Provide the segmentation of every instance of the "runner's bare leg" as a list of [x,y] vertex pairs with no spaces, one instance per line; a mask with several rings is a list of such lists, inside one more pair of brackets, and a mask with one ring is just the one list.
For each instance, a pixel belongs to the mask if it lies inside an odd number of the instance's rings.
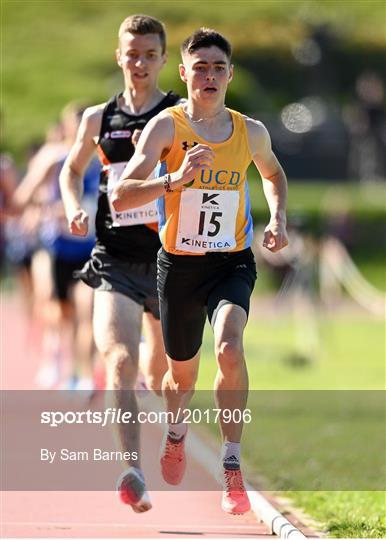
[[[218,367],[214,386],[217,406],[221,409],[228,409],[232,411],[236,409],[243,411],[246,405],[248,394],[248,387],[249,383],[243,348],[243,334],[247,319],[245,311],[239,305],[227,304],[220,308],[214,324],[215,351]],[[224,441],[240,442],[243,425],[243,422],[234,422],[232,417],[232,422],[224,422],[221,416],[220,427]]]
[[[136,398],[134,390],[138,368],[139,345],[141,334],[143,308],[131,299],[117,292],[103,291],[95,291],[94,310],[94,336],[97,348],[105,362],[106,370],[106,389],[108,393],[109,407],[121,408],[122,412],[129,411],[136,417],[138,410]],[[138,460],[130,459],[126,461],[128,466],[140,467],[139,436],[139,422],[132,424],[115,424],[117,443],[126,452],[137,452]]]

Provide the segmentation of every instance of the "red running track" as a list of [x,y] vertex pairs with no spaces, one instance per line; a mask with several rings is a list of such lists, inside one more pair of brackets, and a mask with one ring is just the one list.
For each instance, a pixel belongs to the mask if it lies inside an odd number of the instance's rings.
[[[119,501],[114,492],[1,492],[1,537],[88,538],[184,538],[188,536],[223,538],[239,537],[272,538],[266,526],[258,521],[252,512],[241,516],[230,516],[220,509],[221,492],[214,491],[167,491],[150,493],[153,509],[143,514],[137,514]],[[33,382],[38,363],[39,347],[33,345],[20,300],[16,296],[3,293],[1,305],[1,336],[2,340],[1,359],[1,389],[25,390],[34,388]],[[215,488],[214,481],[200,464],[190,458],[186,478],[188,484],[189,476],[202,479],[202,485]],[[158,428],[153,426],[142,433],[142,445],[159,445],[161,436]],[[159,463],[143,463],[145,475],[159,474]]]

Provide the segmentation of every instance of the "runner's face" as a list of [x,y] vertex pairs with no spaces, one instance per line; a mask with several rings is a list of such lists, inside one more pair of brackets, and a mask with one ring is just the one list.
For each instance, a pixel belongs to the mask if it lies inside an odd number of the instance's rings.
[[166,54],[162,54],[162,49],[159,34],[152,34],[138,35],[129,33],[125,33],[120,40],[120,46],[116,52],[118,65],[122,68],[127,86],[135,88],[145,88],[157,86],[159,73],[166,61]]
[[210,46],[212,47],[199,49],[191,54],[187,53],[184,55],[183,62],[180,66],[180,74],[182,79],[187,85],[188,95],[194,99],[208,104],[212,103],[214,104],[224,100],[228,84],[232,80],[233,68],[224,52],[216,46]]

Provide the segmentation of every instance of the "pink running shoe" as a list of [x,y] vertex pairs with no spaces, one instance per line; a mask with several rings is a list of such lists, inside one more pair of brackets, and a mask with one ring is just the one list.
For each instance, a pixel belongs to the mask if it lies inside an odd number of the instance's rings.
[[170,437],[166,432],[161,449],[161,455],[160,460],[162,476],[167,483],[173,485],[177,485],[181,482],[185,472],[186,466],[186,461],[185,450],[184,448],[186,435],[177,440]]
[[224,468],[223,476],[224,488],[222,499],[222,509],[226,512],[232,514],[243,514],[250,510],[250,502],[244,486],[241,472],[239,468],[235,470],[228,470]]
[[146,490],[144,478],[142,473],[137,467],[130,467],[118,478],[116,490],[119,497],[124,504],[130,505],[135,512],[140,513],[151,509],[152,507],[149,496]]

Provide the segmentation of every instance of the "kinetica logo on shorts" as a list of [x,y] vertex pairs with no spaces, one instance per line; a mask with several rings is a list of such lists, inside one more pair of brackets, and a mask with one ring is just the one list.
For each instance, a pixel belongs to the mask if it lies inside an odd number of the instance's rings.
[[112,131],[110,135],[110,136],[112,139],[129,138],[131,137],[132,133],[130,130],[118,130],[116,131]]

